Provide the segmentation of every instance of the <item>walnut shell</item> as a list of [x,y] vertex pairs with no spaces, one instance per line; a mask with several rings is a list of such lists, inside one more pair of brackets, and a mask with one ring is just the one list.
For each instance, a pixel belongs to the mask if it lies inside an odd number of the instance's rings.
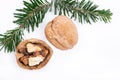
[[65,16],[61,16],[63,15],[59,16],[58,16],[48,23],[45,29],[45,34],[48,40],[49,41],[56,47],[62,50],[71,49],[78,41],[78,35],[77,30],[75,25],[72,21],[72,20]]
[[[53,51],[50,46],[47,45],[44,41],[36,39],[27,39],[29,40],[25,40],[18,44],[20,45],[17,46],[16,53],[16,58],[18,65],[22,68],[31,70],[35,69],[39,69],[43,67],[47,64],[51,57],[53,53]],[[38,51],[36,52],[29,53],[26,48],[28,47],[26,45],[29,43],[33,43],[33,44],[38,46],[42,46],[43,51],[41,50],[38,54]],[[43,56],[44,58],[44,60],[38,64],[34,66],[27,65],[30,64],[28,62],[31,60],[29,59],[33,57],[33,59],[36,57],[40,57],[38,56]],[[48,51],[48,53],[45,52]],[[44,55],[41,55],[42,54]]]

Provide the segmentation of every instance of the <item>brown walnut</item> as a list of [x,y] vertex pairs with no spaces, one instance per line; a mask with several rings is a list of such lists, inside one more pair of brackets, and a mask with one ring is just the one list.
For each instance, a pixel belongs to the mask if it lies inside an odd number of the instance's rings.
[[20,45],[17,46],[16,53],[16,59],[19,66],[23,68],[31,70],[35,69],[39,69],[43,67],[47,64],[51,57],[53,53],[53,49],[52,51],[51,47],[48,46],[44,41],[36,39],[27,39],[29,40],[25,40],[18,44]]
[[72,20],[65,16],[61,16],[63,15],[59,16],[58,16],[48,23],[45,29],[45,34],[48,40],[49,41],[56,47],[62,50],[70,49],[77,43],[78,39],[78,35],[77,30],[75,25],[72,21]]

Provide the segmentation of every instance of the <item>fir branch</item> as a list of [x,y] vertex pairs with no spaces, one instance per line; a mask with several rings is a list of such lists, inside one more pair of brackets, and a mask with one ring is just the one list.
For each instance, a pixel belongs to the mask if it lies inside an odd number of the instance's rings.
[[17,9],[17,13],[14,14],[15,18],[18,18],[13,22],[19,25],[17,26],[20,26],[12,30],[10,30],[3,34],[0,34],[0,50],[4,48],[4,49],[6,52],[10,52],[15,51],[16,48],[20,41],[21,42],[23,40],[22,36],[24,35],[23,32],[25,28],[29,33],[30,30],[34,31],[35,26],[38,27],[39,23],[41,23],[43,20],[48,10],[53,11],[53,7],[54,8],[54,12],[55,14],[64,15],[68,16],[75,19],[78,19],[80,23],[89,23],[93,22],[102,21],[106,23],[110,21],[112,14],[110,11],[111,10],[99,10],[97,5],[94,5],[93,2],[89,1],[82,0],[80,3],[78,0],[53,0],[50,2],[49,2],[46,0],[30,0],[30,2],[23,1],[25,7],[22,9]]
[[63,15],[61,14],[71,16],[71,18],[78,19],[80,23],[90,23],[91,25],[91,22],[96,22],[101,21],[106,22],[104,23],[110,22],[112,14],[109,9],[107,10],[100,10],[98,9],[98,5],[93,4],[93,2],[89,1],[82,0],[80,3],[78,0],[55,0],[54,5],[54,10],[55,12],[53,13],[61,15]]
[[0,49],[1,51],[4,47],[5,52],[10,52],[15,51],[15,50],[17,46],[22,40],[23,38],[22,39],[23,32],[22,28],[16,27],[18,28],[12,29],[14,30],[9,30],[5,33],[4,34],[0,34]]

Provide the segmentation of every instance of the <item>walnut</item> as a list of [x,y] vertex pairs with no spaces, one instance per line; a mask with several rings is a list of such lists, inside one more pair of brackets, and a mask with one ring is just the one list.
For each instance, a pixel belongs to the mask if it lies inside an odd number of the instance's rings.
[[77,30],[75,24],[72,22],[73,21],[65,16],[57,16],[57,17],[52,20],[52,21],[48,23],[45,29],[45,34],[48,40],[49,41],[56,47],[63,50],[70,49],[77,43],[78,39],[78,35]]
[[[25,40],[18,44],[20,45],[17,46],[16,55],[16,59],[19,66],[23,68],[32,70],[35,69],[39,69],[43,67],[47,64],[51,57],[53,53],[52,49],[47,45],[44,41],[36,39],[27,39],[29,40]],[[42,53],[40,52],[43,51]]]

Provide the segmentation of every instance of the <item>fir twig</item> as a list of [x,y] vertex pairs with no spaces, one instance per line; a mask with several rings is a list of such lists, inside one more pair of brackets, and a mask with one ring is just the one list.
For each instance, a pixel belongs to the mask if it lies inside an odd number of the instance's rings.
[[4,49],[6,52],[10,52],[15,51],[15,49],[19,43],[20,42],[23,40],[22,36],[24,35],[23,32],[25,29],[29,32],[30,30],[34,31],[35,26],[38,27],[39,23],[41,23],[43,20],[45,16],[45,14],[49,11],[47,10],[54,11],[55,14],[64,15],[68,16],[75,19],[79,20],[80,23],[89,23],[93,22],[102,21],[106,23],[110,21],[112,14],[109,9],[107,10],[99,10],[97,5],[94,5],[93,2],[89,1],[87,1],[83,0],[79,2],[78,0],[53,0],[50,2],[49,2],[46,0],[30,0],[30,2],[23,1],[25,7],[22,9],[17,9],[17,13],[14,14],[14,15],[16,19],[14,22],[16,25],[17,23],[19,27],[16,28],[12,30],[10,30],[3,34],[0,34],[0,50],[4,48]]
[[15,50],[17,46],[22,40],[23,38],[22,39],[23,32],[22,28],[16,27],[18,28],[12,29],[14,30],[9,30],[5,33],[4,34],[0,34],[0,50],[4,48],[5,52],[8,51],[6,52],[10,52],[15,51]]
[[80,23],[90,23],[91,25],[91,22],[95,22],[102,21],[106,23],[111,21],[110,20],[112,15],[112,14],[109,9],[107,10],[100,10],[98,9],[98,5],[93,4],[93,2],[91,1],[87,1],[83,0],[80,2],[77,0],[55,0],[54,7],[54,13],[57,14],[57,12],[60,16],[62,14],[64,15],[71,16],[71,18],[78,19]]
[[23,38],[22,39],[23,34],[23,30],[26,29],[29,33],[30,29],[33,31],[34,31],[35,26],[38,27],[38,24],[42,22],[44,18],[45,14],[49,8],[50,7],[50,3],[47,2],[47,0],[30,0],[30,2],[23,1],[23,4],[26,6],[22,9],[17,9],[18,13],[15,13],[14,16],[15,17],[18,19],[13,22],[19,25],[19,27],[12,30],[10,30],[3,34],[0,34],[0,49],[1,51],[4,47],[5,52],[10,52],[15,51],[16,47],[19,43],[20,42],[21,42]]

